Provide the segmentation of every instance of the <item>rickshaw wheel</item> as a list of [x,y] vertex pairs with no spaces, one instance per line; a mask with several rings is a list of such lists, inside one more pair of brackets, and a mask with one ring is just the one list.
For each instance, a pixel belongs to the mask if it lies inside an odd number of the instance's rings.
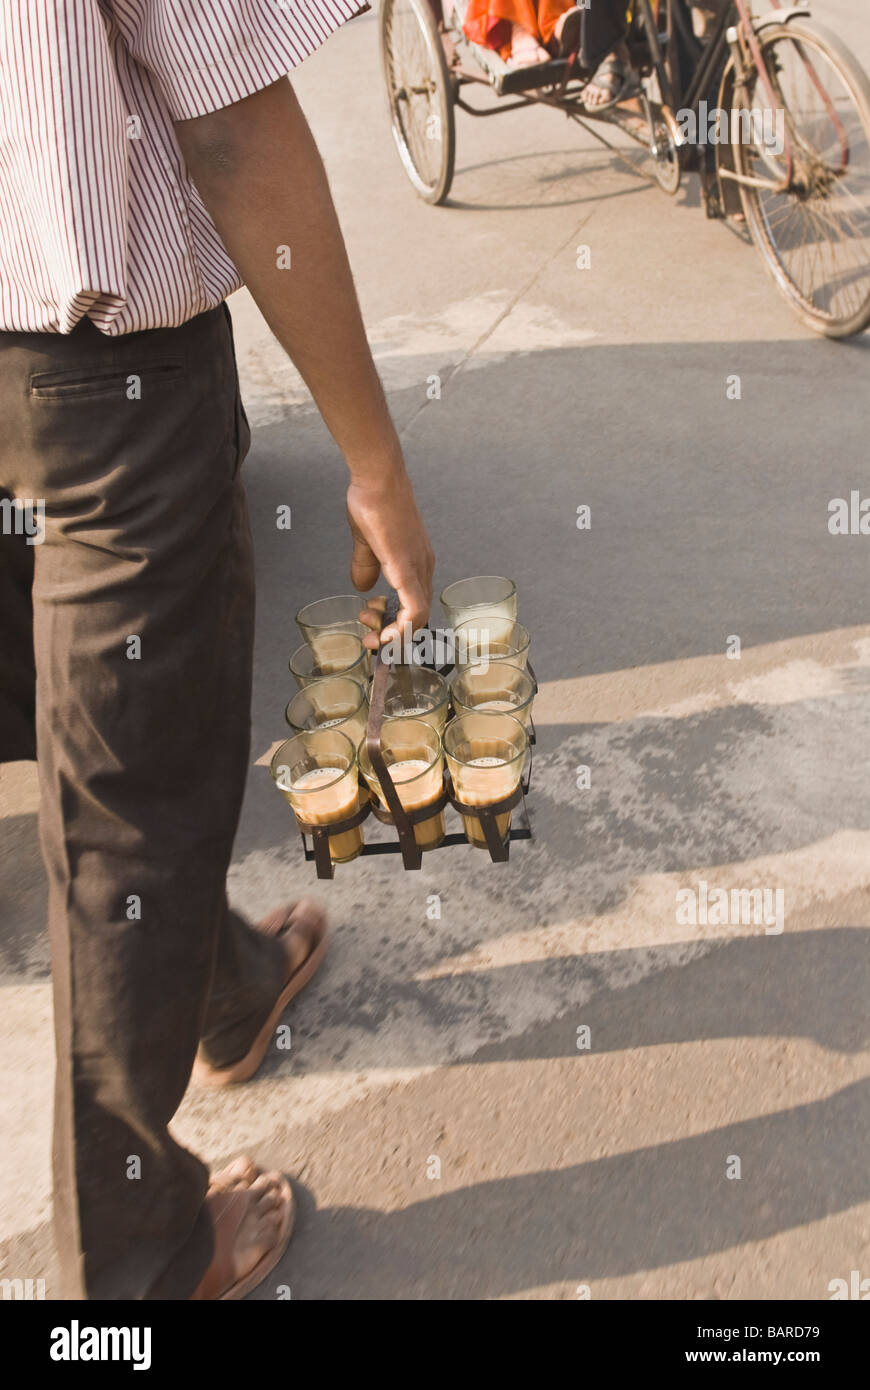
[[[813,330],[832,338],[844,338],[864,330],[870,323],[870,79],[837,36],[816,23],[802,18],[763,27],[758,37],[777,103],[771,114],[758,74],[753,74],[741,93],[741,112],[761,111],[757,120],[780,113],[794,153],[793,183],[782,191],[740,184],[740,192],[748,227],[770,273],[800,319]],[[731,151],[737,174],[774,180],[786,177],[787,165],[784,155],[748,120],[745,140],[742,119],[739,129],[731,132]]]
[[654,129],[658,153],[651,152],[656,180],[661,188],[672,197],[676,194],[680,188],[682,171],[681,152],[676,133],[676,127],[672,125],[672,118],[659,106],[649,103],[648,117]]
[[383,0],[380,11],[380,31],[381,51],[394,141],[405,172],[418,195],[430,204],[441,204],[447,196],[453,179],[455,151],[454,95],[440,36],[429,0]]

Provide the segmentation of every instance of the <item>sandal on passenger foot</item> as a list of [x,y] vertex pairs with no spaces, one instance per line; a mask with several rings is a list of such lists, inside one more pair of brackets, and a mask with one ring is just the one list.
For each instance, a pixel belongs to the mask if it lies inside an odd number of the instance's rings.
[[582,30],[583,8],[576,6],[564,13],[560,18],[552,35],[558,45],[558,56],[564,58],[579,52],[582,40]]
[[603,102],[587,102],[584,93],[583,106],[588,112],[603,112],[625,100],[636,90],[630,67],[624,60],[612,56],[605,59],[596,70],[586,87],[596,87],[609,94]]

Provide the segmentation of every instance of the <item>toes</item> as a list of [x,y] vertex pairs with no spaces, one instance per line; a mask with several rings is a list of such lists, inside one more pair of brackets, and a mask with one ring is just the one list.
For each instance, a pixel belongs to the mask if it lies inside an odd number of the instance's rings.
[[256,1212],[256,1223],[249,1232],[250,1236],[260,1252],[265,1252],[276,1242],[281,1226],[281,1213],[278,1209],[268,1212]]
[[256,1179],[260,1171],[257,1166],[248,1155],[241,1155],[210,1177],[210,1187],[215,1188],[232,1188],[242,1184],[250,1184]]
[[286,1179],[282,1173],[277,1171],[271,1171],[260,1173],[251,1185],[251,1192],[259,1198],[266,1196],[280,1198],[285,1188]]
[[259,1230],[268,1232],[271,1238],[280,1226],[292,1194],[286,1178],[281,1172],[271,1172],[260,1176],[252,1186],[251,1195],[255,1203],[254,1214]]
[[271,1201],[267,1204],[262,1201],[257,1204],[255,1214],[258,1230],[272,1232],[281,1224],[284,1208],[282,1204],[276,1201]]

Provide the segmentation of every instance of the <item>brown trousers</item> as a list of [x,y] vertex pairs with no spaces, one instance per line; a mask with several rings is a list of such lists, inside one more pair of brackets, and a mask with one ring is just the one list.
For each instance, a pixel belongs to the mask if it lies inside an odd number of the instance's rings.
[[251,538],[240,470],[250,438],[239,394],[229,313],[223,305],[178,327],[107,339],[85,319],[71,335],[0,333],[0,485],[17,499],[44,503],[45,535],[40,545],[10,531],[8,503],[0,543],[0,760],[37,757],[41,795],[40,834],[48,879],[57,1062],[53,1164],[58,1245],[67,1295],[94,1298],[187,1298],[212,1257],[212,1231],[202,1204],[208,1181],[207,1167],[173,1140],[167,1127],[185,1092],[198,1044],[218,1066],[241,1056],[267,1016],[282,980],[282,951],[228,910],[224,888],[249,759],[254,593]]

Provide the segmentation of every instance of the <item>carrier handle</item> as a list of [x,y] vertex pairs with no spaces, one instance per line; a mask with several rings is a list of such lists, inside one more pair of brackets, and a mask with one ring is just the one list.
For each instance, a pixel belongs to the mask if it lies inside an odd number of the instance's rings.
[[[396,828],[405,869],[421,869],[423,853],[417,843],[412,824],[402,804],[384,759],[381,747],[381,735],[384,716],[384,704],[387,684],[391,670],[395,669],[399,682],[407,681],[407,689],[411,691],[410,672],[400,661],[393,665],[382,656],[383,650],[380,646],[374,656],[374,669],[365,742],[368,756],[379,782]],[[395,622],[398,612],[398,598],[388,598],[381,628]]]

